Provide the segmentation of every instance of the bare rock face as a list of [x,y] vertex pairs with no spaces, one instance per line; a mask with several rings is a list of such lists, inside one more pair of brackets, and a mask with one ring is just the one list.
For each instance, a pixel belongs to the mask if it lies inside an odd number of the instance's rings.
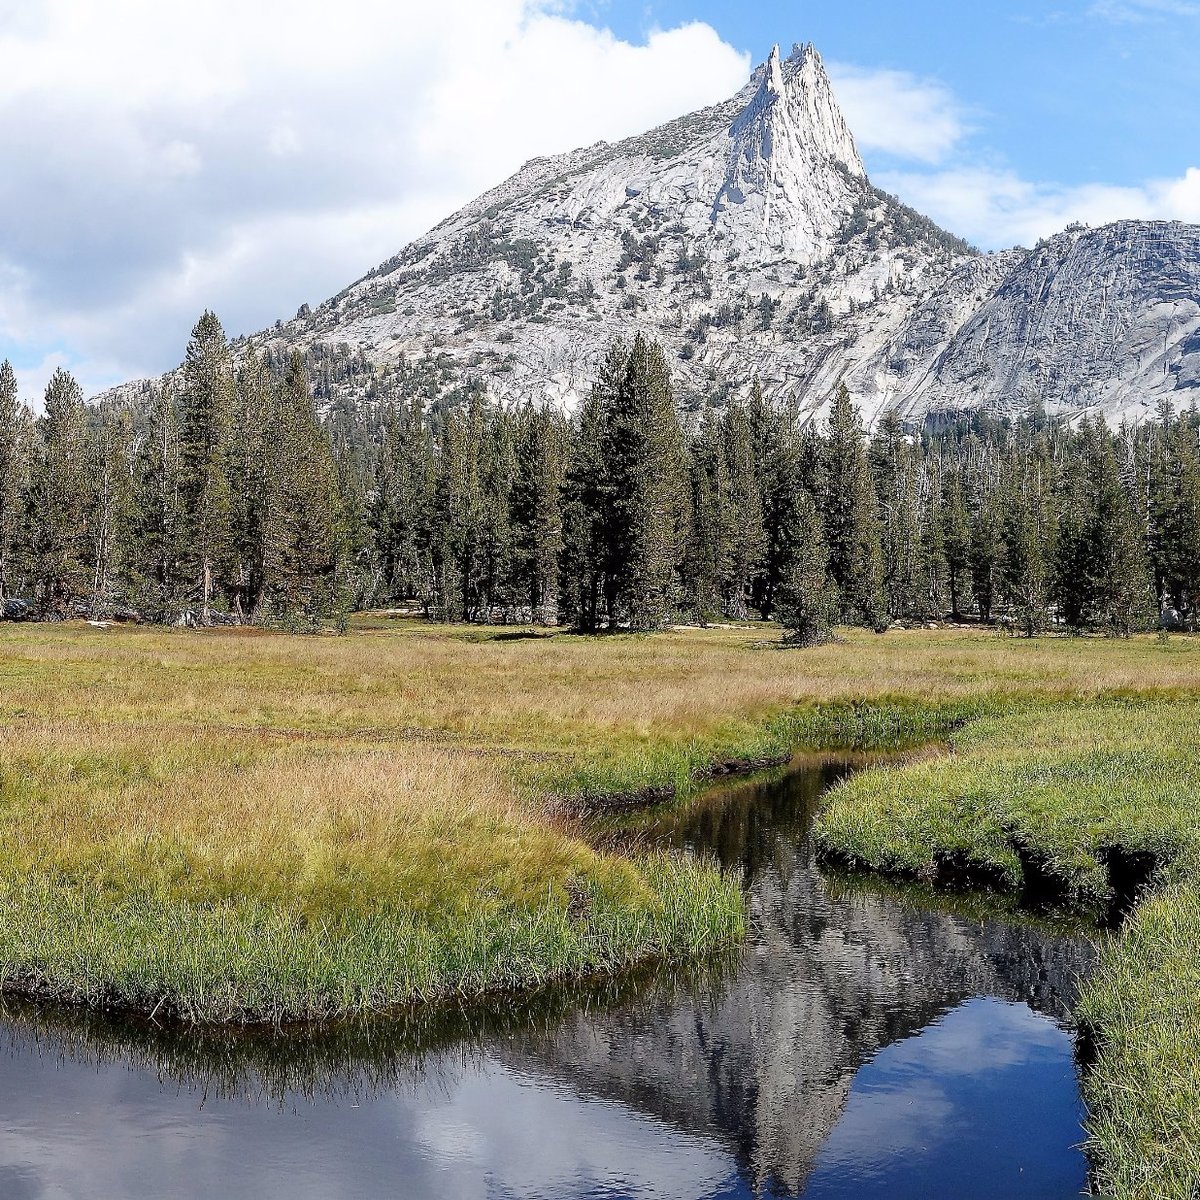
[[[785,397],[809,417],[820,417],[836,384],[844,381],[869,424],[888,408],[917,423],[930,413],[979,409],[1012,414],[1038,402],[1051,411],[1091,410],[1113,421],[1150,412],[1162,401],[1185,406],[1200,387],[1200,226],[1128,221],[1093,231],[1075,227],[1033,249],[983,255],[870,184],[817,51],[798,45],[785,60],[776,49],[737,96],[633,138],[534,160],[338,295],[249,341],[310,350],[317,360],[347,352],[379,371],[422,372],[424,392],[479,385],[503,402],[546,399],[573,406],[588,389],[607,343],[643,330],[673,354],[678,392],[690,404],[747,389],[756,377],[770,396]],[[338,381],[342,393],[366,390],[369,373]]]
[[956,334],[936,365],[935,377],[918,398],[921,408],[982,408],[1008,410],[1039,401],[1052,411],[1092,410],[1112,421],[1150,416],[1161,401],[1188,404],[1200,385],[1200,227],[1177,223],[1124,221],[1096,230],[1075,229],[1058,235],[1022,258]]
[[[815,412],[854,356],[866,359],[900,330],[916,305],[961,261],[974,261],[965,244],[871,186],[816,49],[798,45],[785,60],[776,49],[736,97],[633,138],[533,161],[330,301],[254,341],[277,339],[302,346],[346,344],[381,365],[439,355],[455,365],[455,383],[477,379],[499,399],[546,398],[572,405],[586,391],[609,341],[642,330],[658,338],[675,356],[680,392],[697,400],[727,380],[743,387],[758,375],[770,393],[794,395]],[[888,389],[864,377],[863,394],[878,408]]]

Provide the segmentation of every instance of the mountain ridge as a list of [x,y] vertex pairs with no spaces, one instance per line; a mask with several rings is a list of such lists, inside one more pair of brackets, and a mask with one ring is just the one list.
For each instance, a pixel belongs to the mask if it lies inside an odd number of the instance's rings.
[[[767,394],[819,418],[838,382],[846,384],[869,425],[890,408],[914,424],[939,412],[983,409],[1004,415],[1039,403],[1054,412],[1094,411],[1113,421],[1151,411],[1164,399],[1184,405],[1200,386],[1200,227],[1129,220],[1092,230],[1073,227],[1034,247],[983,255],[871,184],[817,49],[807,43],[784,58],[776,47],[734,97],[628,138],[535,158],[327,301],[245,341],[254,347],[325,352],[344,347],[385,376],[408,363],[438,359],[437,390],[482,386],[499,402],[544,399],[572,407],[586,392],[605,348],[614,337],[648,332],[668,349],[683,401],[694,406],[760,380]],[[343,388],[347,397],[362,393],[362,374]]]

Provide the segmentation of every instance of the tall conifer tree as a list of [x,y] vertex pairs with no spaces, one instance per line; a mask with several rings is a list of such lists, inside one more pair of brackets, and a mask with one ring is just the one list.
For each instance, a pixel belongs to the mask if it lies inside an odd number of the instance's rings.
[[835,392],[829,417],[826,446],[823,509],[831,575],[840,593],[843,616],[852,622],[881,627],[885,619],[882,546],[875,490],[867,458],[859,414],[852,404],[844,383]]
[[0,606],[14,594],[17,578],[15,558],[29,478],[30,429],[28,415],[19,401],[17,379],[7,358],[0,365]]
[[179,397],[180,491],[184,517],[186,563],[200,607],[200,619],[207,624],[220,581],[220,574],[229,564],[232,552],[233,500],[230,478],[230,459],[234,433],[234,374],[228,343],[218,318],[207,310],[194,327],[184,362]]
[[40,612],[44,615],[70,615],[75,603],[88,597],[90,576],[88,536],[89,472],[86,415],[82,392],[73,377],[61,368],[56,370],[45,391],[44,414],[38,424],[39,442],[33,464],[29,505],[30,537],[30,571]]

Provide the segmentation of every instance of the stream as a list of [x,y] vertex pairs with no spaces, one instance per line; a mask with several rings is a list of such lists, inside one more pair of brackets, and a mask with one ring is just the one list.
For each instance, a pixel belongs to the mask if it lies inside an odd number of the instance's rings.
[[1094,948],[1085,933],[1016,914],[995,898],[950,899],[822,873],[814,861],[809,829],[819,796],[852,765],[813,759],[771,779],[717,789],[673,814],[641,818],[637,838],[715,856],[748,886],[752,933],[738,954],[685,969],[661,967],[613,981],[496,1003],[491,1011],[440,1011],[268,1035],[224,1030],[187,1032],[87,1013],[0,1001],[0,1199],[181,1197],[396,1198],[455,1200],[787,1197],[922,1200],[1078,1196],[1087,1186],[1071,1009],[1077,980],[1090,968]]

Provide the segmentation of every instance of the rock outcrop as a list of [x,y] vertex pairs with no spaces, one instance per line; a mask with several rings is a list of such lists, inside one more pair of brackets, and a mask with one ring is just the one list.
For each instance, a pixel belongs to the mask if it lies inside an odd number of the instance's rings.
[[798,45],[785,60],[776,49],[737,96],[636,137],[534,160],[336,296],[249,340],[308,349],[316,360],[351,356],[359,368],[337,382],[343,394],[363,393],[376,375],[420,372],[424,394],[480,385],[501,401],[547,398],[570,406],[586,391],[609,340],[645,330],[672,353],[680,395],[692,405],[747,387],[756,376],[770,395],[789,398],[807,416],[819,416],[837,382],[844,381],[870,424],[889,407],[916,423],[931,413],[977,409],[1013,414],[1039,402],[1051,411],[1093,411],[1112,421],[1147,414],[1163,401],[1186,406],[1200,387],[1200,226],[1130,220],[1092,231],[1076,226],[1034,248],[984,255],[871,185],[816,49]]

